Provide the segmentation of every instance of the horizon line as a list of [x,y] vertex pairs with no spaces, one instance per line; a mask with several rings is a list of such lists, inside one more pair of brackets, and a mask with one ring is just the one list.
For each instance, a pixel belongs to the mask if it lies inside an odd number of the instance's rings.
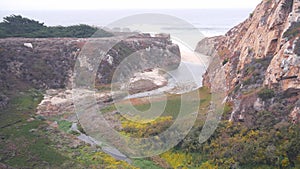
[[255,10],[254,9],[250,7],[248,8],[237,8],[239,7],[227,8],[217,7],[215,8],[125,8],[108,8],[90,9],[20,9],[22,10],[18,9],[0,9],[0,12],[13,11],[90,11],[107,10],[204,10],[221,9],[219,10],[225,9],[229,9],[227,10],[234,9],[243,9],[247,10],[251,9]]

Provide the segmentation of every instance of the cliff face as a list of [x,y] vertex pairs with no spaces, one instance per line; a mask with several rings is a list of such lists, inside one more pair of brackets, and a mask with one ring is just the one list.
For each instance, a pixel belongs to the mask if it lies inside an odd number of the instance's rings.
[[[8,100],[6,96],[6,91],[13,91],[19,88],[25,87],[40,89],[53,89],[70,87],[70,79],[73,74],[75,63],[78,56],[89,39],[61,38],[41,38],[37,39],[31,38],[8,38],[4,39],[0,39],[0,108],[7,104]],[[160,57],[159,63],[155,62],[150,66],[161,68],[176,68],[179,64],[181,59],[180,54],[179,47],[171,43],[169,36],[163,35],[156,37],[150,37],[150,35],[136,35],[136,37],[128,38],[119,42],[108,51],[105,58],[100,63],[96,82],[103,83],[109,83],[116,67],[129,55],[136,52],[147,48],[152,49],[163,50],[168,54]],[[146,68],[147,59],[149,61],[148,55],[140,55],[142,61],[138,62],[141,70],[144,64]],[[110,38],[104,38],[99,41],[117,41],[114,37]],[[140,71],[138,69],[134,69],[132,73]]]
[[77,55],[80,49],[79,42],[75,39],[68,39],[70,38],[62,39],[57,38],[49,39],[41,39],[19,38],[8,38],[6,39],[0,39],[0,57],[1,61],[0,72],[0,87],[2,91],[9,90],[14,90],[14,87],[20,87],[20,84],[34,87],[39,89],[54,88],[62,88],[66,86],[73,69]]
[[[204,84],[210,86],[215,74],[222,69],[225,73],[226,79],[225,89],[229,96],[227,100],[233,108],[233,112],[227,117],[233,120],[239,120],[246,121],[250,125],[254,124],[260,111],[265,110],[275,114],[275,107],[280,108],[284,113],[278,115],[279,120],[287,120],[288,112],[300,110],[296,106],[287,108],[289,104],[294,104],[299,99],[300,79],[300,55],[299,51],[300,23],[300,0],[263,0],[256,8],[254,12],[250,14],[249,18],[242,23],[233,28],[224,36],[209,38],[205,39],[198,44],[196,51],[215,57],[219,57],[222,63],[218,63],[218,69],[209,68],[204,78]],[[263,97],[268,91],[270,95],[266,98]]]
[[108,52],[104,57],[99,65],[97,82],[107,84],[111,83],[113,75],[117,68],[123,74],[118,76],[118,81],[126,81],[134,75],[134,73],[143,71],[149,69],[157,68],[170,69],[174,69],[178,67],[180,63],[181,59],[180,51],[178,46],[172,43],[169,35],[161,34],[156,35],[155,37],[151,37],[150,34],[144,34],[140,35],[135,35],[123,40],[118,43],[111,49]]

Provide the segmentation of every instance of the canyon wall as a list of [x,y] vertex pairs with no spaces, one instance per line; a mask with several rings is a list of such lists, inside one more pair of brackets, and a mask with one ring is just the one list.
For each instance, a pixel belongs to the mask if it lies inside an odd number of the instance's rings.
[[[212,86],[212,82],[217,72],[221,70],[225,72],[226,80],[224,87],[228,94],[227,104],[232,106],[232,112],[225,117],[233,121],[245,121],[247,125],[254,125],[262,111],[267,111],[277,118],[276,122],[293,120],[294,121],[299,121],[299,108],[295,103],[299,100],[300,80],[300,55],[299,51],[300,47],[300,0],[263,0],[249,16],[245,21],[228,31],[225,36],[207,38],[198,43],[196,51],[220,59],[219,63],[211,64],[204,78],[204,84],[207,86]],[[215,64],[217,64],[218,69],[215,69]],[[292,119],[288,118],[292,116]]]

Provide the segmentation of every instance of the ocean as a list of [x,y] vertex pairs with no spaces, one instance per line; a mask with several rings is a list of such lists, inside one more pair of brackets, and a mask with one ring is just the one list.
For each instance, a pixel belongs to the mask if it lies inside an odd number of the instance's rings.
[[139,14],[150,13],[165,14],[177,17],[186,21],[191,24],[200,31],[203,35],[207,37],[225,34],[229,29],[238,24],[247,18],[253,9],[185,9],[165,9],[161,10],[141,9],[133,9],[129,10],[85,10],[45,11],[0,11],[0,18],[14,14],[19,15],[37,20],[44,23],[49,26],[55,26],[60,25],[65,26],[79,24],[85,24],[104,27],[109,24],[122,18],[133,15]]
[[[169,81],[168,89],[176,88],[180,89],[179,93],[183,92],[187,89],[190,90],[202,86],[202,78],[196,78],[193,76],[201,77],[207,68],[208,62],[205,56],[196,56],[193,52],[197,44],[202,38],[220,35],[224,35],[227,31],[247,18],[253,9],[190,9],[186,10],[182,9],[176,9],[154,10],[147,9],[143,10],[139,9],[140,10],[101,10],[55,11],[0,11],[0,17],[8,16],[12,14],[20,15],[37,20],[48,26],[55,26],[60,25],[65,26],[81,24],[86,24],[96,26],[105,27],[113,25],[112,23],[123,18],[139,14],[163,14],[181,19],[183,21],[176,24],[171,23],[175,21],[169,18],[164,20],[163,16],[157,15],[154,17],[148,16],[149,20],[153,20],[160,21],[159,28],[153,33],[162,32],[171,34],[172,41],[179,45],[182,55],[182,62],[177,70],[169,72],[172,77]],[[140,31],[145,32],[142,27],[130,27],[130,29],[140,29]],[[140,20],[135,23],[142,23],[144,18]],[[161,93],[161,88],[156,92]],[[155,90],[150,93],[154,94]],[[142,96],[145,94],[139,94]],[[138,20],[139,18],[134,18]],[[186,22],[190,24],[185,24]]]

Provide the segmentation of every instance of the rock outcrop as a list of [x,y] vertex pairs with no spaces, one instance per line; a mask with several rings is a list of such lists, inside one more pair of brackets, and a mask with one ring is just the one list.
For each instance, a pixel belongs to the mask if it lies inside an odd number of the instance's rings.
[[[284,113],[278,115],[280,120],[287,120],[288,114],[291,110],[287,108],[289,104],[293,105],[299,99],[300,79],[300,55],[299,51],[300,45],[299,39],[300,35],[300,0],[263,0],[250,15],[247,20],[228,31],[225,36],[221,36],[204,39],[197,46],[196,51],[212,56],[213,60],[220,59],[218,63],[211,64],[210,67],[205,75],[203,84],[207,86],[212,86],[212,82],[218,71],[222,70],[225,72],[226,80],[225,89],[228,95],[227,102],[231,102],[234,105],[232,114],[227,116],[232,120],[238,120],[241,114],[250,125],[253,125],[257,119],[258,114],[263,110],[273,112],[274,106],[278,103],[277,108],[281,108]],[[268,94],[264,93],[271,91],[275,93],[269,99],[257,101]],[[270,91],[266,91],[268,87]]]
[[290,115],[289,115],[293,123],[296,123],[300,121],[300,102],[299,100],[296,104],[296,105],[292,111],[291,111]]
[[157,69],[153,69],[155,70],[150,70],[139,73],[136,73],[133,78],[131,78],[128,84],[128,89],[130,94],[141,93],[139,92],[149,91],[162,87],[166,85],[167,85],[168,81],[166,77],[164,77],[163,72]]
[[[8,38],[6,39],[0,39],[0,56],[1,60],[0,64],[0,86],[1,90],[14,90],[15,87],[26,86],[31,86],[38,89],[57,88],[64,88],[67,84],[75,63],[77,53],[80,49],[79,42],[77,39],[62,38],[44,39],[15,38]],[[32,48],[23,45],[31,43]]]
[[107,53],[101,62],[98,71],[98,79],[97,79],[99,83],[110,84],[114,75],[112,73],[117,69],[121,70],[121,75],[117,75],[118,81],[127,81],[127,79],[133,77],[134,73],[141,72],[145,70],[156,68],[161,68],[167,70],[174,69],[178,67],[181,61],[181,57],[179,47],[171,42],[170,36],[164,36],[160,34],[156,35],[155,37],[151,37],[150,34],[142,34],[140,35],[135,35],[128,38],[119,42],[110,50]]
[[[0,89],[3,91],[7,91],[14,90],[15,87],[30,86],[39,89],[53,89],[70,87],[70,80],[73,73],[76,60],[84,47],[91,39],[65,38],[40,38],[36,39],[32,38],[7,38],[5,39],[0,39],[0,56],[1,60],[0,65]],[[116,67],[127,57],[133,53],[143,50],[147,51],[154,49],[157,51],[163,51],[163,56],[155,56],[147,54],[139,55],[140,59],[134,68],[135,69],[130,69],[132,74],[143,70],[143,65],[147,70],[149,67],[148,61],[158,59],[150,65],[154,68],[168,68],[172,69],[177,67],[181,60],[179,48],[178,46],[172,43],[169,36],[162,36],[152,37],[149,35],[143,34],[139,34],[120,41],[108,51],[101,63],[100,63],[96,82],[103,83],[110,83]],[[116,36],[109,38],[100,38],[97,40],[102,41],[108,42],[116,40]],[[96,38],[92,38],[92,40],[96,40]],[[6,99],[4,99],[3,103],[4,104]]]

